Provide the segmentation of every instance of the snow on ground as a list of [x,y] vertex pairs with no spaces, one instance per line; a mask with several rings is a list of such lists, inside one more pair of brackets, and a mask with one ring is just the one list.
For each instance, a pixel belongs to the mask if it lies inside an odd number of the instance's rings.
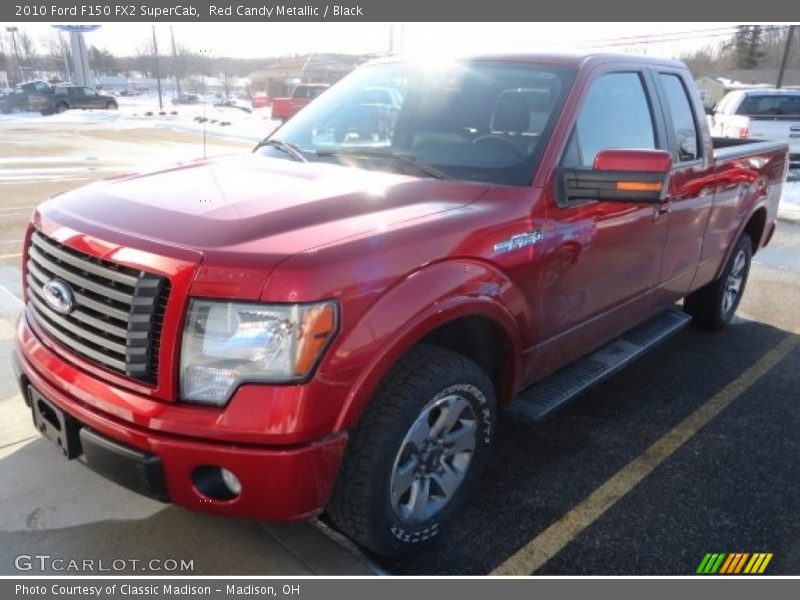
[[793,181],[785,183],[784,191],[779,206],[778,214],[780,218],[800,222],[800,181]]
[[176,105],[164,100],[163,108],[159,108],[157,97],[143,96],[144,97],[118,98],[119,110],[69,110],[59,114],[43,116],[36,112],[28,112],[0,115],[0,122],[34,123],[41,126],[66,124],[107,125],[117,129],[135,128],[155,126],[183,132],[202,134],[204,130],[207,135],[256,142],[264,138],[278,126],[279,122],[272,120],[270,109],[257,109],[250,113],[231,107],[215,107],[209,104]]

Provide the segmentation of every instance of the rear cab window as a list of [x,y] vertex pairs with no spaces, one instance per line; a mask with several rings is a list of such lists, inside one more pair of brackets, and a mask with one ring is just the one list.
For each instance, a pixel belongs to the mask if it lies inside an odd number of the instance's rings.
[[680,75],[673,73],[659,73],[657,77],[663,97],[664,112],[667,119],[667,128],[672,135],[674,159],[679,163],[696,161],[701,158],[701,147],[699,135],[699,130],[687,89]]
[[742,101],[736,111],[736,115],[747,116],[785,116],[800,117],[800,93],[798,94],[748,94]]

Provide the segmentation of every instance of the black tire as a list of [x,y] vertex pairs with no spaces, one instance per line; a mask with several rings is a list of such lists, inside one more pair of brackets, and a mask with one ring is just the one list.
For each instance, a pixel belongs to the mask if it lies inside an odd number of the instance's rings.
[[[687,296],[684,301],[684,311],[693,317],[693,324],[699,328],[707,330],[719,330],[729,323],[736,311],[745,289],[751,265],[752,251],[752,241],[748,234],[743,234],[736,244],[725,266],[719,279],[709,284]],[[730,297],[731,287],[740,275],[741,279],[734,297]]]
[[[487,460],[496,425],[495,400],[493,386],[486,373],[474,362],[456,353],[433,346],[421,345],[414,348],[398,363],[380,386],[357,428],[352,433],[348,449],[327,512],[332,521],[347,535],[366,550],[384,557],[399,557],[414,553],[436,540],[452,521],[472,493]],[[393,474],[399,473],[402,452],[414,445],[408,438],[418,423],[435,423],[447,421],[448,408],[438,410],[439,403],[454,402],[463,408],[467,420],[458,419],[456,429],[449,429],[449,436],[457,435],[466,422],[474,445],[450,498],[434,480],[444,475],[441,454],[417,460],[425,453],[412,452],[417,469],[436,469],[436,473],[422,478],[429,480],[425,506],[435,505],[434,514],[412,521],[402,517],[394,503],[410,496],[397,494],[398,500],[392,497]],[[438,447],[431,441],[434,451]]]
[[106,110],[117,110],[118,106],[116,102],[112,101],[108,101],[105,106]]
[[54,113],[59,113],[59,114],[64,112],[64,111],[68,110],[69,106],[65,103],[63,102],[59,102],[55,107]]

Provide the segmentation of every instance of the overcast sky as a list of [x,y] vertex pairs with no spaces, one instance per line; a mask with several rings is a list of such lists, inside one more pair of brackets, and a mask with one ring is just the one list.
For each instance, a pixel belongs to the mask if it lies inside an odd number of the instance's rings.
[[[216,56],[259,57],[300,54],[310,52],[366,53],[388,51],[390,42],[390,32],[394,30],[395,49],[411,53],[451,54],[460,52],[519,48],[535,50],[583,50],[592,45],[614,51],[631,51],[658,56],[676,57],[682,53],[728,39],[735,23],[417,23],[402,24],[370,23],[348,24],[326,23],[177,23],[173,25],[177,41],[195,51],[206,47]],[[87,42],[119,55],[134,54],[139,47],[144,47],[152,34],[151,25],[144,23],[110,23],[86,35]],[[36,38],[49,35],[54,30],[47,24],[23,24],[18,25]],[[170,24],[161,23],[155,26],[160,43],[168,49]]]

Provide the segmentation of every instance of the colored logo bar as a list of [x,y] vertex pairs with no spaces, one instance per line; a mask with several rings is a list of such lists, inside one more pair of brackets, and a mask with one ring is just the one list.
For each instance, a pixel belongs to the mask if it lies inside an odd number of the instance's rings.
[[762,574],[773,557],[773,553],[707,553],[696,570],[696,574]]

